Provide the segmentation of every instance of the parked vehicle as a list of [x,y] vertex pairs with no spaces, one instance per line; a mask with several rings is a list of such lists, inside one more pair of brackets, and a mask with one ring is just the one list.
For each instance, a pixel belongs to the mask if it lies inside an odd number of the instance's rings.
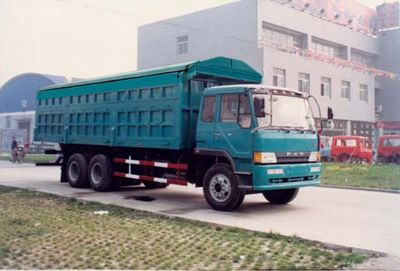
[[384,135],[379,138],[378,151],[378,163],[400,163],[400,135]]
[[339,162],[346,162],[361,163],[365,162],[370,163],[372,162],[373,151],[372,151],[370,142],[368,138],[359,136],[334,136],[332,141],[331,150],[331,156],[334,161]]
[[327,162],[331,161],[331,151],[332,137],[326,136],[321,136],[320,139],[320,151],[321,161]]
[[211,207],[217,210],[230,211],[236,209],[242,202],[247,193],[262,193],[271,204],[286,204],[295,198],[300,187],[319,184],[321,168],[319,157],[318,135],[316,131],[308,94],[286,89],[253,84],[261,82],[261,75],[241,61],[219,57],[213,59],[142,71],[98,79],[45,87],[38,92],[36,140],[59,143],[63,157],[61,164],[61,181],[68,182],[73,187],[85,187],[89,185],[96,191],[105,192],[129,179],[134,179],[138,185],[141,181],[149,188],[163,188],[170,184],[186,186],[190,183],[203,188],[205,198]]

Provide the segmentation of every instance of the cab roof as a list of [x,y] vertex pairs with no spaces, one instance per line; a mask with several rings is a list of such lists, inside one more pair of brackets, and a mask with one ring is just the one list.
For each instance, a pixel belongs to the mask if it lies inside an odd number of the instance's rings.
[[249,90],[253,91],[253,93],[258,93],[256,92],[264,93],[282,95],[293,96],[304,97],[308,97],[309,95],[308,93],[304,93],[293,89],[286,88],[267,85],[257,84],[242,84],[240,85],[229,85],[212,87],[205,90],[206,95],[220,94],[235,93],[243,93]]

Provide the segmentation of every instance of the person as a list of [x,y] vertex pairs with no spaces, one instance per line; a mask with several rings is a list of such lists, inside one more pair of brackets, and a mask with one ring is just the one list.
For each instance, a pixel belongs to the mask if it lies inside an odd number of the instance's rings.
[[11,150],[12,160],[15,164],[17,154],[18,152],[18,141],[17,143],[16,139],[14,135],[12,138]]
[[12,137],[11,151],[15,151],[18,147],[18,142],[16,140],[15,136]]

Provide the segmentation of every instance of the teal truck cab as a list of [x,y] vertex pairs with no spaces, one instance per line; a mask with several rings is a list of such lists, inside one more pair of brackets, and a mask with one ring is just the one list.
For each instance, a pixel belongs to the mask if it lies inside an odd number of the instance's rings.
[[300,187],[319,184],[321,169],[318,144],[318,135],[315,128],[313,115],[307,94],[288,89],[259,85],[234,85],[209,88],[204,93],[197,129],[195,153],[199,154],[212,155],[220,157],[225,157],[231,162],[225,165],[221,163],[213,166],[205,176],[203,186],[205,196],[209,204],[214,208],[224,210],[233,208],[240,204],[243,199],[245,193],[262,193],[269,202],[276,204],[285,204],[294,199]]
[[292,90],[260,85],[261,75],[242,61],[220,57],[212,59],[186,63],[42,88],[37,95],[37,100],[35,140],[60,143],[60,157],[55,164],[61,166],[61,182],[68,182],[72,187],[81,188],[90,186],[95,191],[106,192],[120,185],[136,185],[143,184],[148,188],[166,188],[169,184],[184,185],[192,184],[203,188],[204,196],[211,207],[217,210],[231,211],[240,206],[246,194],[262,193],[271,204],[286,204],[295,198],[300,187],[318,184],[321,170],[319,159],[319,141],[309,100],[310,95]]

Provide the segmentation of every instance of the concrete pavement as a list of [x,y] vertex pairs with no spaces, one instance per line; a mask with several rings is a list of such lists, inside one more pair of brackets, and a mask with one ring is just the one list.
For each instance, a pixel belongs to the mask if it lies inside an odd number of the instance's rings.
[[[259,231],[274,232],[286,235],[294,235],[303,238],[340,245],[383,252],[387,253],[396,257],[400,257],[400,214],[399,210],[400,202],[400,195],[396,194],[374,192],[320,188],[315,187],[302,189],[295,201],[285,206],[276,206],[268,204],[262,195],[248,195],[238,211],[230,213],[218,212],[209,208],[202,195],[202,190],[192,187],[181,187],[171,186],[165,189],[147,190],[142,187],[130,187],[117,192],[97,193],[89,189],[74,189],[65,184],[58,181],[60,168],[56,167],[35,167],[29,164],[17,165],[12,165],[8,162],[0,161],[0,185],[4,185],[37,190],[54,194],[121,206],[163,214]],[[155,199],[146,202],[134,199],[139,196],[148,196]]]

